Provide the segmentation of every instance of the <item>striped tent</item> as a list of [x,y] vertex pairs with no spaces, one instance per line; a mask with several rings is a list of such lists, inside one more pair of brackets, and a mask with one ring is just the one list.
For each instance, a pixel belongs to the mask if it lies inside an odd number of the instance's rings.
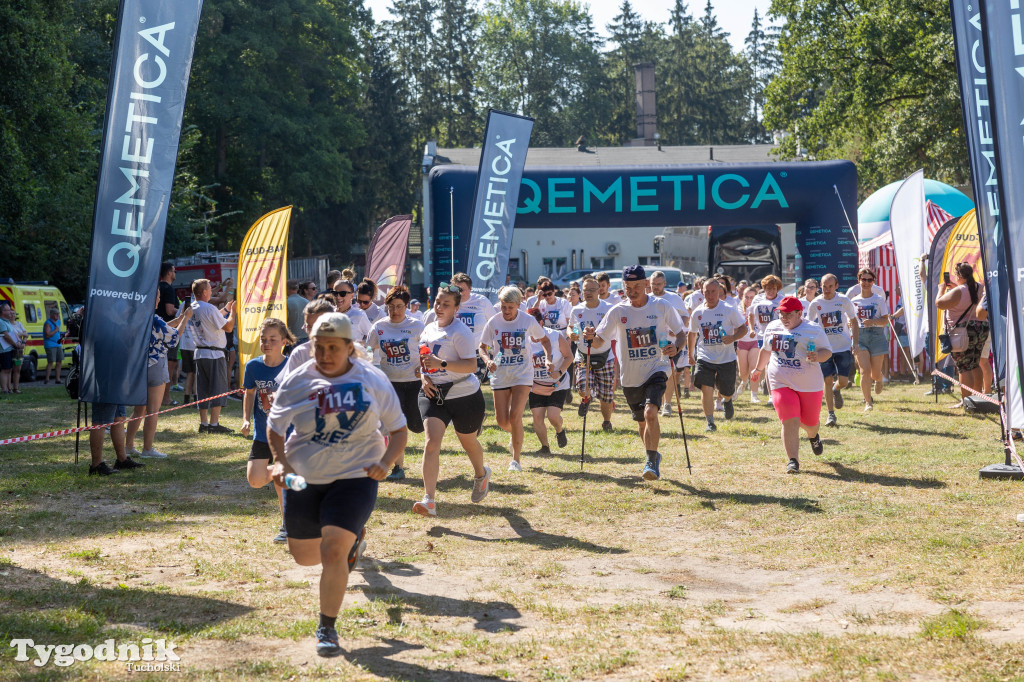
[[[875,238],[859,246],[859,262],[861,268],[868,267],[875,271],[878,285],[886,292],[891,309],[896,302],[899,281],[894,250],[892,244],[891,232],[886,231]],[[944,223],[954,217],[929,199],[926,203],[927,211],[927,233],[926,248],[930,248],[932,239]],[[903,358],[896,340],[890,330],[889,334],[890,354],[890,371],[894,373],[904,372],[910,373]]]

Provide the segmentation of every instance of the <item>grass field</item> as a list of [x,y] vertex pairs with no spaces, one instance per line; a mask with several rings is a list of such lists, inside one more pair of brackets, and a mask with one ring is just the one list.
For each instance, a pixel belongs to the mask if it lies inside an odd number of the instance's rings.
[[[627,413],[618,410],[611,435],[590,415],[586,466],[579,462],[580,422],[573,407],[566,411],[570,447],[547,458],[525,454],[522,473],[507,472],[507,435],[490,426],[481,437],[494,475],[492,493],[481,505],[470,504],[471,468],[451,435],[443,452],[438,519],[423,519],[409,510],[422,493],[419,471],[421,436],[410,436],[407,481],[384,484],[368,530],[368,553],[352,579],[338,626],[346,654],[325,662],[313,653],[319,570],[296,566],[284,548],[271,542],[281,521],[273,492],[248,488],[244,475],[248,442],[239,436],[198,436],[194,411],[180,411],[162,419],[157,445],[172,457],[111,478],[87,477],[88,455],[74,468],[74,440],[67,437],[0,448],[0,679],[148,679],[118,663],[89,661],[63,667],[17,662],[9,640],[78,644],[163,638],[176,644],[185,679],[615,680],[790,679],[1024,679],[1024,527],[1014,519],[1024,508],[1022,483],[978,480],[978,468],[1002,460],[996,419],[960,415],[922,396],[924,386],[895,385],[880,397],[872,414],[863,415],[851,390],[837,429],[824,432],[825,454],[815,458],[804,440],[801,475],[787,476],[773,410],[738,397],[736,419],[707,438],[695,398],[684,403],[693,473],[686,470],[678,416],[662,417],[662,480],[647,484],[639,478],[643,456]],[[74,405],[60,389],[40,387],[0,402],[0,439],[74,424]],[[240,403],[230,402],[224,424],[239,427]],[[537,449],[537,439],[527,430],[526,451]]]

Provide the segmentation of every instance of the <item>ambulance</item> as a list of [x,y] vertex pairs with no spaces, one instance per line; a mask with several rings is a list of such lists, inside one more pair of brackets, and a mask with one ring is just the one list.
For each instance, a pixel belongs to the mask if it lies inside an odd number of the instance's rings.
[[7,301],[12,305],[29,336],[24,352],[22,368],[22,379],[26,381],[34,381],[38,371],[46,366],[46,355],[43,344],[43,324],[48,318],[50,309],[57,308],[60,312],[62,340],[64,348],[64,367],[70,367],[72,363],[72,351],[78,342],[78,338],[71,338],[67,333],[70,310],[64,297],[57,287],[50,285],[46,281],[38,282],[18,282],[9,280],[0,283],[0,300]]

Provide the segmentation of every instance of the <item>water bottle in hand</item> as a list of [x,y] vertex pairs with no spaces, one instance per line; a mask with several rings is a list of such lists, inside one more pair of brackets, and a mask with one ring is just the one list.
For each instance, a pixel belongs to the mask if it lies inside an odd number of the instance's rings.
[[285,487],[296,492],[306,489],[307,483],[303,476],[293,473],[288,473],[285,478]]
[[424,364],[424,361],[427,356],[431,355],[429,347],[425,344],[420,346],[420,353],[421,369],[429,373],[434,373],[438,370],[427,369]]

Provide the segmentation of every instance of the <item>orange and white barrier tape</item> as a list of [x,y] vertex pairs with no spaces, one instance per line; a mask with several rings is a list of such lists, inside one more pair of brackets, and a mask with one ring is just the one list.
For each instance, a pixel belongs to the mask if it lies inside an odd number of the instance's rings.
[[148,417],[163,414],[213,400],[233,394],[243,392],[244,388],[231,391],[201,400],[188,403],[138,417],[133,417],[115,422],[76,428],[64,429],[36,434],[5,439],[0,440],[0,446],[11,444],[27,442],[73,434],[81,432],[104,429],[117,423],[126,423],[144,419]]

